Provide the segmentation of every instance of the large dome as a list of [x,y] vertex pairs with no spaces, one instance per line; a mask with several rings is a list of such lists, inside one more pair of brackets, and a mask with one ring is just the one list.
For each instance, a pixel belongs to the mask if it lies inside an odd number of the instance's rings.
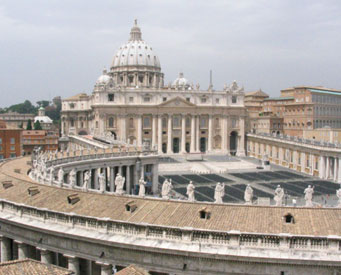
[[158,68],[160,71],[160,64],[158,56],[153,52],[152,48],[146,42],[142,40],[142,34],[140,29],[137,25],[136,19],[135,23],[130,33],[130,38],[128,42],[120,47],[116,53],[113,60],[111,68],[114,69],[119,67],[134,66],[145,66]]

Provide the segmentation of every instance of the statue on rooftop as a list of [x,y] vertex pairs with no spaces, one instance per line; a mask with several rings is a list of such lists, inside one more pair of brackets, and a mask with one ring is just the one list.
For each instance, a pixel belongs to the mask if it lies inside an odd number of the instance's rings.
[[166,178],[165,181],[163,183],[161,193],[163,199],[169,199],[170,193],[172,189],[172,185],[171,180],[169,182]]
[[279,184],[275,190],[275,194],[274,197],[275,205],[278,206],[282,206],[284,196],[284,192],[283,187],[282,189],[280,185]]
[[142,175],[139,181],[139,194],[137,194],[141,197],[144,197],[145,195],[145,189],[146,181],[145,183],[144,179]]
[[214,195],[215,203],[223,203],[222,197],[223,198],[225,194],[225,185],[224,183],[220,183],[218,182],[215,188],[215,193]]
[[188,195],[188,201],[193,202],[195,201],[195,195],[194,193],[195,187],[192,181],[191,180],[187,186],[187,190],[186,194]]
[[75,168],[73,168],[70,172],[69,176],[70,178],[69,177],[70,187],[73,188],[76,184],[76,177],[77,173]]
[[106,180],[105,171],[102,171],[104,172],[98,174],[98,180],[101,194],[102,193],[104,193],[106,189]]
[[91,174],[91,170],[89,170],[85,172],[84,175],[83,186],[83,190],[88,190],[89,187],[90,189]]
[[64,180],[64,175],[65,173],[62,167],[61,167],[58,172],[58,182],[60,186],[63,186]]
[[338,203],[337,207],[341,208],[341,188],[340,188],[336,191],[336,195],[338,199]]
[[305,206],[308,207],[313,207],[312,198],[313,200],[314,187],[311,187],[311,185],[307,185],[309,186],[304,190],[305,197],[304,197],[306,202]]
[[115,179],[115,184],[116,188],[115,193],[121,195],[125,194],[124,193],[124,189],[123,191],[124,186],[125,178],[120,175],[120,173],[117,173],[117,175]]
[[53,165],[52,164],[50,168],[49,166],[49,175],[50,173],[49,181],[51,185],[53,184],[54,180],[54,175],[55,169]]
[[245,190],[244,195],[245,204],[252,204],[253,194],[253,190],[251,186],[249,185],[251,184],[248,184]]

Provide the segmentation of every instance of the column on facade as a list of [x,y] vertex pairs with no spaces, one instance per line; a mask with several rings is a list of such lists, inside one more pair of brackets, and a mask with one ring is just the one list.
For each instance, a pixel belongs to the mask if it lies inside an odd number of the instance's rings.
[[94,169],[93,168],[94,176],[94,189],[97,190],[98,190],[99,185],[98,180],[98,168]]
[[221,148],[224,153],[226,153],[227,149],[227,121],[225,116],[223,116],[222,119],[221,133],[222,141]]
[[304,172],[305,172],[306,164],[306,154],[307,153],[303,152],[301,154],[301,163],[302,163],[301,167],[301,171]]
[[110,167],[110,192],[114,192],[115,188],[114,186],[115,174],[114,175],[115,171],[114,167]]
[[334,159],[334,169],[333,180],[336,181],[337,181],[337,170],[338,172],[337,168],[338,164],[338,160],[335,156]]
[[1,249],[0,253],[1,257],[1,262],[5,262],[11,260],[12,251],[11,250],[11,243],[9,238],[2,236],[0,236],[1,244]]
[[79,172],[79,186],[83,186],[84,180],[84,171],[83,170]]
[[134,171],[134,181],[133,181],[134,183],[133,190],[135,190],[135,186],[138,185],[139,177],[138,177],[140,169],[141,164],[140,162],[136,162],[136,165],[132,166],[134,167],[133,173]]
[[68,255],[64,254],[64,257],[66,257],[68,262],[68,269],[74,272],[75,274],[76,275],[80,275],[79,260],[77,257],[70,255]]
[[212,115],[209,115],[208,126],[208,152],[211,152],[212,150],[212,144],[213,134]]
[[28,258],[28,248],[27,244],[24,243],[20,241],[15,241],[16,245],[17,243],[18,251],[18,258],[19,260]]
[[314,175],[315,162],[314,155],[312,154],[310,154],[310,160],[311,166],[310,175]]
[[167,143],[167,152],[168,154],[172,154],[173,153],[172,146],[172,115],[169,115],[168,118],[168,129],[167,134],[168,138]]
[[41,258],[41,262],[45,264],[52,264],[52,253],[49,251],[45,249],[37,247],[37,248],[40,252]]
[[197,115],[196,118],[196,152],[200,152],[200,115]]
[[239,124],[239,132],[240,140],[238,144],[238,148],[237,150],[239,151],[238,155],[241,156],[245,156],[245,121],[244,117],[240,117]]
[[112,273],[112,265],[107,263],[100,262],[96,262],[96,264],[100,265],[101,268],[100,275],[111,275]]
[[298,154],[300,153],[295,150],[294,149],[292,153],[293,155],[293,168],[296,169],[297,169],[298,159]]
[[158,117],[158,127],[157,131],[158,133],[157,137],[158,141],[157,140],[158,148],[158,153],[161,154],[162,154],[162,115],[159,114]]
[[126,142],[127,138],[126,137],[126,116],[124,115],[122,115],[120,120],[121,120],[120,126],[121,140],[125,142]]
[[142,117],[140,114],[137,119],[137,146],[140,147],[142,146]]
[[193,114],[191,117],[191,136],[190,149],[190,153],[194,153],[195,151],[195,117]]
[[129,196],[131,193],[131,186],[130,171],[130,165],[127,165],[126,168],[126,192]]
[[184,115],[182,115],[181,126],[181,153],[186,153],[186,116]]
[[152,148],[154,149],[157,144],[157,118],[154,114],[152,117]]
[[152,165],[152,190],[153,194],[157,194],[158,192],[158,163],[156,163]]

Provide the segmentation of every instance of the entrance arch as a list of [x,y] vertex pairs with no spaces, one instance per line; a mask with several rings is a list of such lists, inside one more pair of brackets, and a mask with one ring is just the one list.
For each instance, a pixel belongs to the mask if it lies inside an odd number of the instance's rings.
[[232,131],[230,135],[230,154],[232,155],[236,155],[238,143],[238,133],[236,131]]
[[179,138],[175,137],[177,138],[173,138],[173,153],[179,153],[179,145],[180,141]]
[[206,152],[206,139],[207,138],[204,137],[200,138],[200,152],[204,152],[202,153]]

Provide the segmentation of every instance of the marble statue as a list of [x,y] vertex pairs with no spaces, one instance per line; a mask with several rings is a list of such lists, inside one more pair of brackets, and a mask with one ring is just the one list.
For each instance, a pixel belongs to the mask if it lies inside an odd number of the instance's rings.
[[225,193],[225,185],[224,183],[220,183],[218,182],[215,189],[214,200],[215,198],[215,203],[223,203],[222,198],[224,197]]
[[248,184],[245,190],[244,195],[245,204],[252,204],[253,194],[253,190],[251,186],[249,185],[251,184]]
[[98,180],[101,194],[102,193],[104,193],[106,189],[106,180],[105,171],[102,171],[104,172],[98,174]]
[[305,197],[304,197],[306,202],[305,206],[308,207],[312,207],[313,205],[312,200],[314,191],[314,187],[311,187],[311,185],[307,185],[309,186],[304,190]]
[[142,175],[139,181],[139,194],[137,194],[141,197],[144,197],[145,195],[145,189],[146,181],[145,183],[144,179]]
[[186,193],[188,196],[188,201],[193,202],[195,201],[195,197],[194,192],[195,187],[193,183],[191,182],[193,181],[190,181],[187,187],[187,191]]
[[117,175],[115,179],[115,184],[116,188],[115,193],[121,195],[125,194],[124,193],[124,189],[123,191],[124,186],[125,178],[120,175],[120,173],[117,173]]
[[338,202],[337,207],[341,208],[341,189],[340,187],[337,191],[336,189],[336,195],[338,199]]
[[83,186],[83,190],[88,190],[89,187],[90,189],[91,176],[92,172],[91,174],[91,170],[89,170],[85,172],[84,175]]
[[65,172],[64,172],[63,168],[60,168],[58,172],[58,182],[60,186],[62,186],[64,182],[64,176]]
[[53,165],[51,165],[51,167],[49,169],[50,176],[49,179],[50,184],[52,185],[54,181],[54,175],[55,169]]
[[275,190],[275,194],[274,197],[275,205],[278,206],[282,206],[283,202],[284,195],[284,191],[281,187],[279,184]]
[[165,181],[163,183],[161,193],[163,199],[169,199],[170,193],[172,189],[172,184],[170,180],[169,182],[166,178]]
[[76,177],[77,173],[75,168],[73,168],[70,172],[69,177],[70,187],[74,187],[76,184]]

